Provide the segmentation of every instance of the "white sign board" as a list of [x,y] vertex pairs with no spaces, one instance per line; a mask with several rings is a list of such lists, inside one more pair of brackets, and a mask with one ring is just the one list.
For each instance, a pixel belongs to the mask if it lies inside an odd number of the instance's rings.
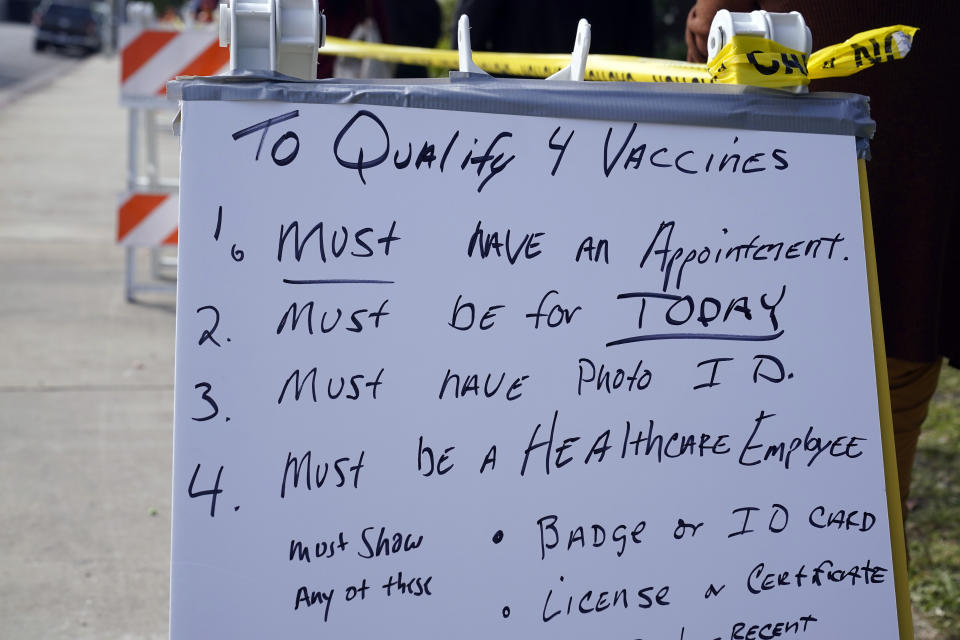
[[854,139],[846,137],[347,105],[196,101],[183,104],[171,624],[173,638],[586,638],[897,638],[897,621]]

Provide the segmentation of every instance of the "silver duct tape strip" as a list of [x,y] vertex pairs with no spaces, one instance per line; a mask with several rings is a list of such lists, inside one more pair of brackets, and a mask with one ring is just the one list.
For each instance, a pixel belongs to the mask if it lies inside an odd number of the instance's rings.
[[869,115],[869,99],[862,95],[841,93],[815,93],[800,95],[748,86],[697,84],[601,82],[546,82],[542,80],[507,79],[453,72],[448,79],[402,80],[341,80],[301,81],[269,72],[242,72],[235,75],[204,78],[182,78],[168,83],[168,97],[188,101],[263,101],[405,107],[472,112],[700,126],[739,129],[855,136],[858,157],[869,158],[869,143],[876,125]]

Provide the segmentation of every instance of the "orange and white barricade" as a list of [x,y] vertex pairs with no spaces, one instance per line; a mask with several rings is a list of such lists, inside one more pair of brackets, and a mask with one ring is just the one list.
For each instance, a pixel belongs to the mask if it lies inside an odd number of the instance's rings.
[[[136,292],[171,292],[175,290],[176,258],[172,253],[161,253],[161,249],[167,248],[175,250],[178,242],[178,220],[179,196],[177,190],[160,192],[140,191],[127,193],[119,199],[116,242],[125,248],[125,296],[128,301],[134,301]],[[153,281],[142,282],[137,279],[137,249],[149,249]]]
[[[171,254],[161,255],[161,248],[177,246],[178,179],[160,177],[157,141],[158,130],[170,128],[170,118],[160,124],[157,115],[160,111],[172,114],[177,105],[166,100],[166,82],[180,75],[216,75],[229,69],[229,49],[220,47],[219,33],[214,25],[185,29],[164,29],[138,24],[121,25],[119,33],[120,77],[120,101],[129,114],[127,188],[121,199],[117,216],[117,241],[126,248],[125,293],[127,300],[133,301],[135,292],[174,289],[169,283],[140,283],[136,276],[136,249],[150,249],[152,274],[155,280],[175,278],[176,259]],[[173,267],[172,271],[163,272],[162,267]]]
[[147,247],[176,246],[178,238],[178,215],[179,197],[177,193],[144,193],[131,193],[122,198],[118,210],[117,241],[120,245],[130,247]]
[[120,28],[119,47],[121,60],[120,73],[121,102],[125,105],[155,104],[165,98],[166,82],[178,76],[189,75],[213,76],[227,70],[229,66],[229,49],[220,47],[218,31],[211,27],[180,30],[148,28],[126,25]]

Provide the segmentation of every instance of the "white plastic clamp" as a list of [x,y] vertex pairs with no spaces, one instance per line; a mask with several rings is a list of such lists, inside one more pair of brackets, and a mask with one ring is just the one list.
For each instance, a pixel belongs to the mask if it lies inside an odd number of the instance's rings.
[[584,81],[586,63],[590,48],[591,40],[591,27],[586,19],[580,19],[578,25],[570,64],[554,74],[548,77],[547,80],[561,80]]
[[220,46],[230,46],[230,70],[268,70],[307,80],[315,80],[318,50],[323,44],[325,37],[325,17],[319,12],[316,0],[266,0],[262,2],[233,0],[233,4],[220,4]]
[[774,13],[758,10],[747,13],[731,12],[727,10],[719,10],[711,23],[707,45],[709,64],[723,48],[734,36],[741,35],[759,36],[776,42],[784,46],[804,53],[809,56],[812,49],[812,35],[800,12]]
[[490,75],[474,63],[471,43],[469,18],[466,14],[462,14],[459,19],[457,32],[458,66],[460,72],[473,73],[485,75]]

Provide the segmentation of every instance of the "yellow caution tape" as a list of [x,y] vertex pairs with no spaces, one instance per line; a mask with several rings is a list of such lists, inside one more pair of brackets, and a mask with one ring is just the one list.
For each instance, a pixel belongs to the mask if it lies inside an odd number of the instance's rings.
[[394,63],[424,66],[432,66],[448,68],[458,68],[458,51],[363,42],[332,36],[326,36],[324,44],[319,50],[320,54],[358,58],[365,58]]
[[[917,28],[897,25],[859,33],[843,43],[819,50],[810,56],[763,38],[752,36],[735,36],[720,52],[711,65],[640,57],[594,54],[587,56],[585,80],[615,81],[748,84],[755,86],[789,89],[807,85],[811,79],[850,75],[870,66],[906,57]],[[456,69],[459,64],[457,51],[362,42],[330,36],[319,52],[326,55],[376,59],[385,62]],[[541,54],[473,52],[474,60],[479,67],[492,74],[547,78],[569,64],[570,54]]]
[[750,36],[735,36],[723,47],[709,67],[712,82],[748,85],[788,89],[807,85],[811,79],[851,75],[867,67],[905,57],[910,49],[917,28],[897,25],[860,33],[840,44],[827,47],[813,53],[808,60],[805,54],[760,37]]
[[[585,80],[613,81],[707,83],[712,80],[705,65],[699,63],[649,58],[600,54],[588,55],[585,71]],[[564,67],[569,61],[570,55],[565,55]]]
[[[710,82],[710,75],[705,64],[627,56],[592,54],[587,59],[584,79],[593,80],[656,82]],[[459,65],[458,51],[362,42],[336,37],[328,36],[319,53],[327,55],[374,59],[385,62],[456,69]],[[557,72],[569,64],[570,54],[537,54],[486,52],[474,51],[473,55],[475,63],[486,71],[493,74],[544,78]]]
[[776,42],[757,36],[738,35],[733,37],[720,51],[709,65],[712,82],[727,84],[736,84],[775,88],[792,88],[808,85],[810,80],[807,65],[807,57],[805,53],[783,46]]
[[885,62],[903,58],[909,53],[917,28],[901,25],[877,29],[858,34],[842,43],[819,50],[811,55],[809,65],[811,78],[839,77],[853,74],[864,68]]

